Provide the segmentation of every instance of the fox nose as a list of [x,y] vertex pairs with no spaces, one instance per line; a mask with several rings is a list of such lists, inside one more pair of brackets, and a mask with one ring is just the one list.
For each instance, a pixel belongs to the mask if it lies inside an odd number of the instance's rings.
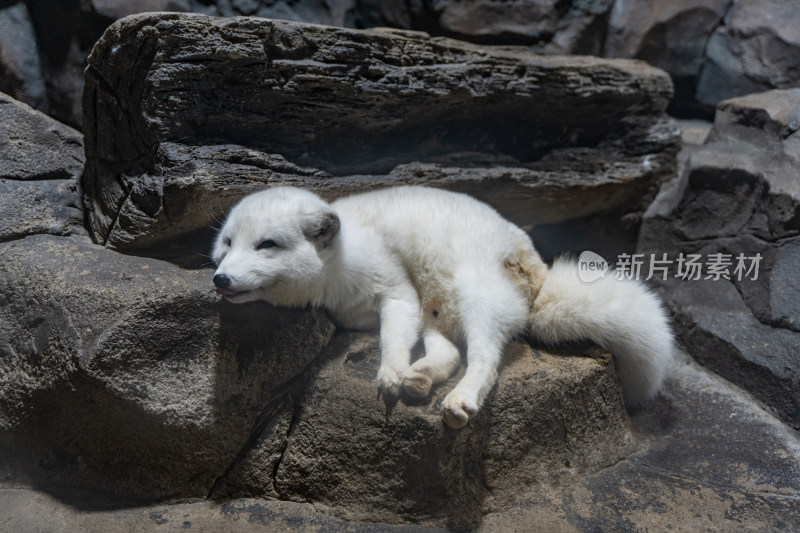
[[213,278],[213,282],[216,287],[221,288],[229,288],[232,282],[231,278],[224,274],[216,274]]

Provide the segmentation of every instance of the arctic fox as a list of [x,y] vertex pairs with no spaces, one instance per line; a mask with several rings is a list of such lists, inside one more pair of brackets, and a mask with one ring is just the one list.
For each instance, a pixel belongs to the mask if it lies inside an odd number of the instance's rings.
[[[275,187],[244,198],[230,213],[215,241],[213,258],[218,266],[213,279],[217,291],[235,304],[260,299],[279,306],[317,306],[327,309],[340,326],[357,329],[380,327],[381,364],[376,378],[380,394],[396,396],[402,391],[414,397],[427,397],[433,385],[446,380],[460,367],[459,343],[466,346],[467,371],[461,380],[442,402],[443,422],[454,428],[463,427],[479,410],[495,382],[504,347],[514,335],[527,332],[548,343],[590,339],[614,354],[626,402],[630,407],[652,397],[659,387],[672,354],[673,342],[668,321],[657,297],[639,283],[606,277],[590,284],[579,281],[577,265],[559,259],[548,270],[525,231],[502,218],[494,209],[466,195],[421,187],[397,187],[342,198],[329,204],[311,192],[291,187]],[[425,355],[411,365],[411,349],[422,337]]]

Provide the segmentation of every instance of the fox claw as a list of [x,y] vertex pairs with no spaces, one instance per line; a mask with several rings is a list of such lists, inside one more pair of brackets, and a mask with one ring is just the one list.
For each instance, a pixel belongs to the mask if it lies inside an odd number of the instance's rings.
[[390,397],[395,398],[399,397],[402,386],[402,379],[399,372],[391,368],[385,367],[380,367],[377,378],[378,392],[378,398],[383,396],[385,400]]

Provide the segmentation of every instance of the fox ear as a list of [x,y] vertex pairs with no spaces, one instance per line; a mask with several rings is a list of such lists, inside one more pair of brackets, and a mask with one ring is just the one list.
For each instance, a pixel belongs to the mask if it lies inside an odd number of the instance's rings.
[[323,209],[309,215],[303,226],[303,232],[309,240],[323,247],[328,246],[340,229],[340,221],[338,216],[333,210],[327,209]]

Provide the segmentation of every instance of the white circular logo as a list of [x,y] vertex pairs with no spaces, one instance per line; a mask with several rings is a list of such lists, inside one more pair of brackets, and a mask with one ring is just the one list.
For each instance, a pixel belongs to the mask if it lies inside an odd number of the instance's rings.
[[607,262],[602,256],[590,251],[585,251],[580,254],[578,261],[578,269],[580,281],[590,283],[604,277],[609,270],[609,266]]

